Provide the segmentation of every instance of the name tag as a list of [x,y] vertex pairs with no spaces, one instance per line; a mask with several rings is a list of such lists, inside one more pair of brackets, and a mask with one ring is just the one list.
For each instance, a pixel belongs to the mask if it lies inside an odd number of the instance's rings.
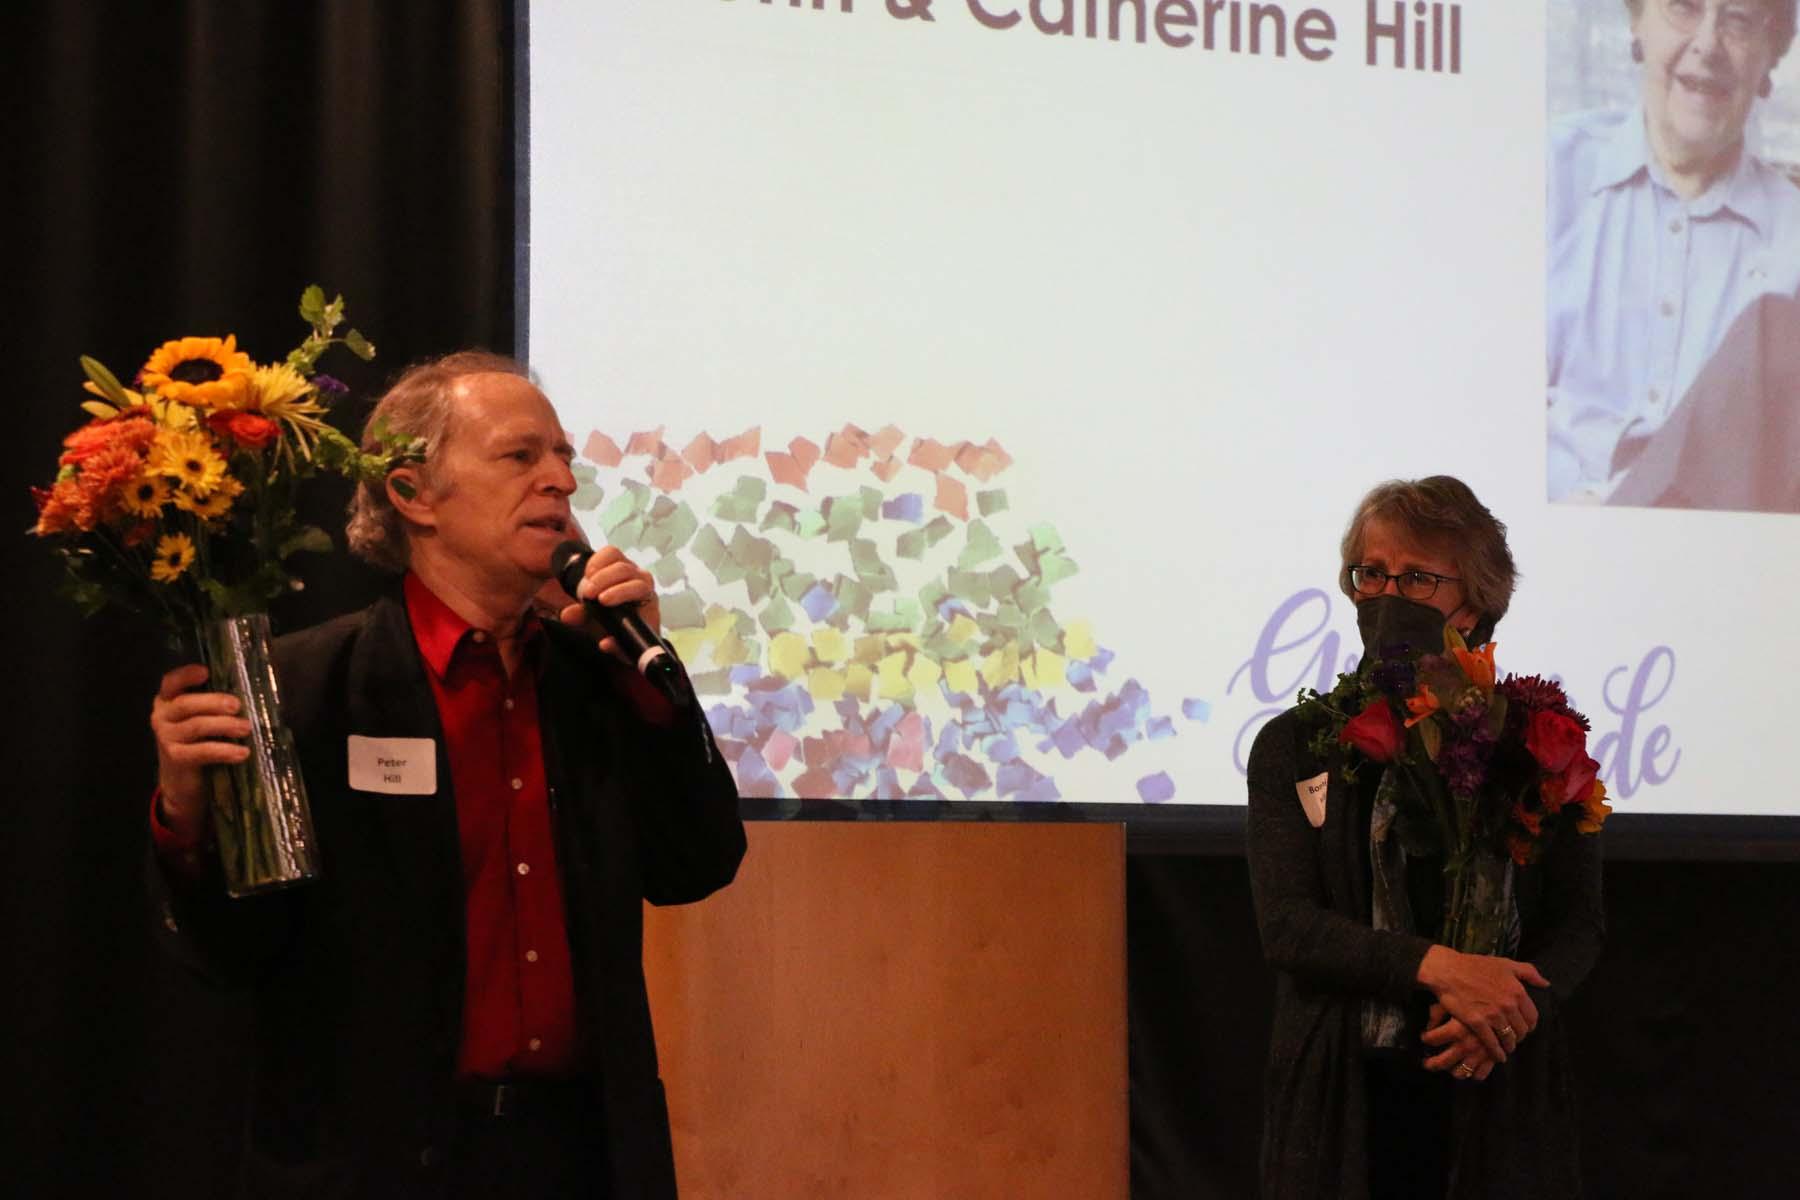
[[1329,772],[1323,772],[1312,778],[1296,783],[1298,795],[1309,824],[1315,828],[1320,828],[1324,824],[1326,813],[1326,803],[1329,781]]
[[398,795],[428,795],[437,792],[435,740],[428,738],[377,738],[349,735],[347,749],[349,786],[355,790]]

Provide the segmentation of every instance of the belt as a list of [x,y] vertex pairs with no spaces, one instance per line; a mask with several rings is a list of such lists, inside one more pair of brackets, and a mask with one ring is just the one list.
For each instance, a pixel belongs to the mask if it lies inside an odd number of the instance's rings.
[[577,1114],[598,1106],[599,1090],[590,1080],[531,1079],[527,1080],[471,1080],[458,1083],[455,1088],[456,1110],[461,1117],[482,1119],[526,1119]]

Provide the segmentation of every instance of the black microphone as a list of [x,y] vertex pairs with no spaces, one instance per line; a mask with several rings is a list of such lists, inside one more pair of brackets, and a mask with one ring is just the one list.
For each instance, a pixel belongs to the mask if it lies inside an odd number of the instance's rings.
[[[620,649],[634,662],[639,673],[656,687],[677,708],[687,708],[690,694],[678,662],[631,607],[603,605],[593,599],[581,599],[584,609],[617,643]],[[570,596],[579,599],[577,589],[593,551],[576,541],[566,539],[556,547],[550,557],[550,569],[560,585]]]

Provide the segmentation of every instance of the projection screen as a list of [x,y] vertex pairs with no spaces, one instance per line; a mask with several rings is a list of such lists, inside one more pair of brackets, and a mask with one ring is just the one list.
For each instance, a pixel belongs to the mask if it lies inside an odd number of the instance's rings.
[[[1448,473],[1464,479],[1506,525],[1522,579],[1495,639],[1500,671],[1557,676],[1583,711],[1619,812],[1800,816],[1770,751],[1784,743],[1800,553],[1800,388],[1781,336],[1799,279],[1800,77],[1785,58],[1744,120],[1742,169],[1697,199],[1675,198],[1660,250],[1599,209],[1661,170],[1629,161],[1660,116],[1621,0],[1449,4],[1322,0],[1314,5],[1165,0],[538,0],[528,13],[528,199],[521,255],[530,360],[581,452],[576,506],[591,539],[616,543],[658,576],[665,621],[746,797],[1151,805],[1242,804],[1244,762],[1256,730],[1304,687],[1326,688],[1361,652],[1351,603],[1338,588],[1338,543],[1356,500],[1376,481]],[[1719,80],[1677,79],[1663,102],[1730,118]]]

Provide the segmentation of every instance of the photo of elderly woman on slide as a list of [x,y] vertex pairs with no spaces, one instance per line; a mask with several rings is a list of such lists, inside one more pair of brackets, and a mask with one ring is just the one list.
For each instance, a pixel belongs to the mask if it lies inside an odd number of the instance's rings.
[[1552,502],[1800,512],[1800,114],[1791,95],[1777,94],[1777,70],[1796,36],[1796,0],[1554,0],[1551,16],[1551,108],[1556,111],[1560,92],[1619,102],[1551,118],[1549,141],[1547,236],[1547,494]]

